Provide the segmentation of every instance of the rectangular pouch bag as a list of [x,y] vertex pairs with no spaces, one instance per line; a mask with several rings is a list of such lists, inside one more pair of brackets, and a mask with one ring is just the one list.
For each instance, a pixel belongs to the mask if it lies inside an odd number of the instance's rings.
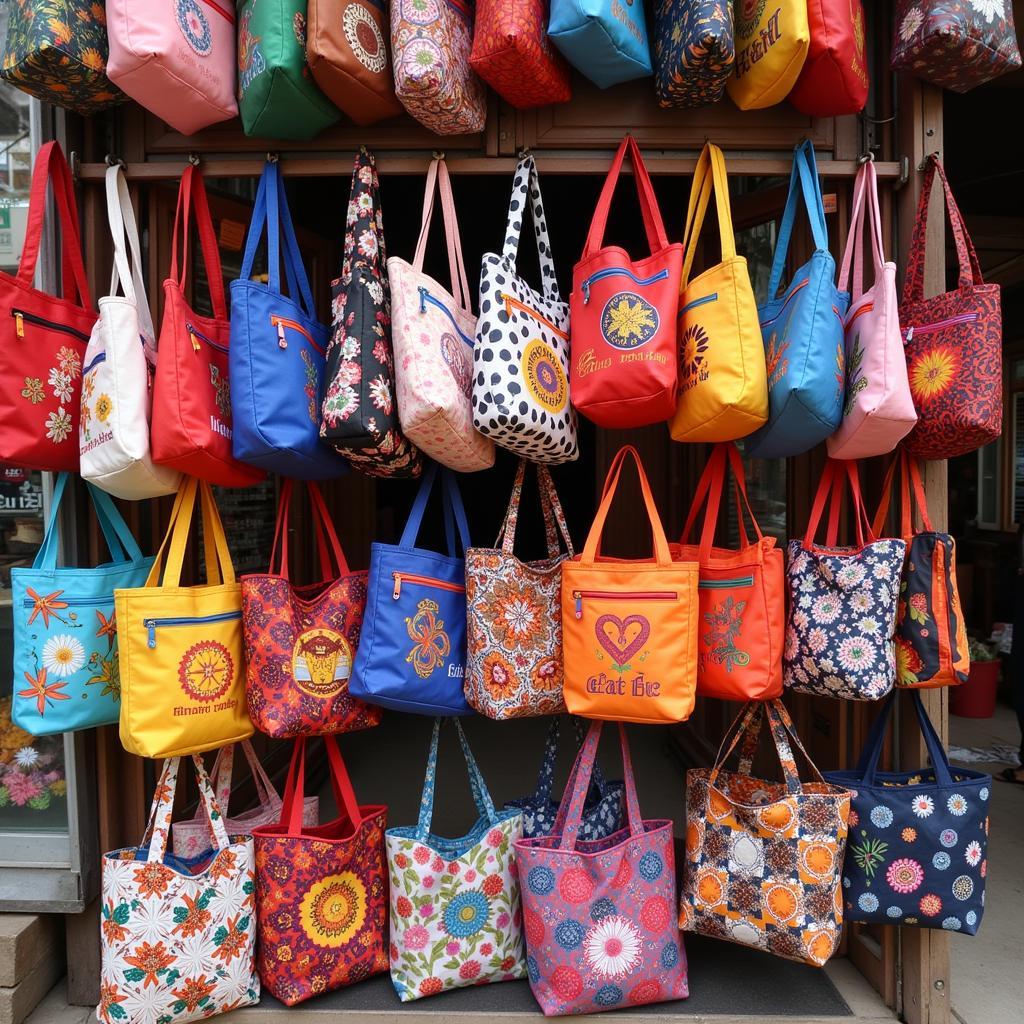
[[865,15],[861,0],[808,0],[807,7],[810,38],[808,52],[799,78],[786,99],[800,112],[817,117],[834,117],[859,113],[865,106],[869,89],[865,42]]
[[308,483],[309,505],[306,522],[311,519],[317,542],[320,566],[320,581],[303,585],[292,583],[289,566],[289,515],[293,489],[291,479],[282,483],[274,544],[267,573],[243,575],[241,582],[244,639],[246,655],[246,694],[250,718],[259,730],[274,739],[352,731],[378,725],[381,717],[380,709],[352,698],[348,688],[355,653],[358,648],[366,603],[367,571],[350,571],[323,498],[315,483]]
[[627,81],[649,76],[652,72],[644,5],[623,0],[551,0],[551,11],[548,26],[548,35],[570,64],[602,89]]
[[782,103],[798,80],[804,65],[810,42],[808,15],[808,0],[781,0],[768,4],[763,0],[734,0],[735,58],[733,72],[726,85],[730,97],[741,110],[762,109]]
[[518,840],[514,847],[523,903],[523,921],[531,989],[545,1016],[588,1014],[627,1005],[637,1006],[686,998],[689,994],[687,962],[682,937],[675,919],[676,887],[673,829],[671,819],[641,819],[625,728],[619,724],[628,823],[621,829],[601,839],[584,839],[582,825],[585,802],[593,771],[603,723],[593,722],[578,756],[552,833],[547,837]]
[[[476,325],[472,385],[473,422],[476,429],[499,445],[538,463],[557,464],[578,459],[577,418],[569,397],[569,305],[563,302],[558,287],[534,157],[526,153],[517,164],[502,253],[485,253],[482,261],[479,298],[480,315]],[[533,221],[542,280],[542,292],[537,292],[518,275],[516,265],[521,229],[528,210]]]
[[[581,259],[574,266],[570,305],[571,325],[571,400],[578,411],[599,426],[626,429],[669,420],[676,406],[678,363],[675,329],[683,252],[681,243],[668,243],[653,187],[634,138],[628,134],[619,146],[597,204]],[[627,150],[633,166],[650,256],[634,261],[620,246],[604,246],[603,239],[614,191]]]
[[458,719],[451,720],[462,748],[479,817],[469,832],[457,838],[445,838],[431,832],[439,735],[442,719],[436,718],[434,724],[417,825],[388,828],[385,838],[390,885],[390,912],[392,953],[391,982],[403,1003],[458,988],[525,978],[527,973],[521,930],[519,882],[516,874],[514,844],[522,836],[522,815],[516,810],[496,810]]
[[12,721],[35,737],[118,723],[121,693],[114,599],[114,588],[143,586],[154,561],[144,555],[109,496],[86,484],[98,522],[111,555],[111,561],[91,568],[58,565],[60,507],[70,476],[64,472],[57,478],[44,540],[30,567],[11,568],[11,600],[14,638]]
[[725,0],[657,0],[654,6],[655,26],[654,56],[655,91],[660,107],[698,108],[714,104],[721,100],[734,65],[735,47],[733,24],[733,4]]
[[[470,547],[468,527],[454,474],[430,464],[425,472],[417,496],[398,545],[375,542],[371,547],[366,613],[348,690],[357,699],[402,711],[420,714],[460,715],[473,713],[464,696],[466,652],[465,560],[456,554],[455,525],[463,553]],[[438,476],[443,494],[447,555],[415,547],[428,497]]]
[[[257,858],[256,889],[260,977],[265,989],[289,1007],[324,992],[336,990],[387,970],[388,909],[387,876],[384,842],[387,806],[358,804],[334,736],[326,736],[324,742],[337,816],[331,823],[307,825],[304,818],[306,739],[296,739],[279,822],[255,828],[253,835]],[[289,865],[287,881],[282,883],[280,865]]]
[[[689,769],[686,780],[686,852],[680,907],[681,929],[763,950],[779,957],[821,967],[835,952],[842,936],[843,892],[840,881],[854,794],[848,786],[825,781],[807,754],[781,699],[746,704],[726,735],[712,769]],[[766,781],[750,775],[761,725],[766,713],[785,782]],[[811,769],[812,781],[802,782],[792,753],[795,746]],[[740,738],[745,740],[737,772],[723,768]]]
[[[693,711],[696,681],[698,612],[698,563],[672,561],[657,509],[637,451],[626,445],[616,454],[606,477],[603,496],[582,553],[562,564],[562,612],[565,704],[570,713],[592,718],[648,724],[674,723],[686,720]],[[604,526],[626,459],[634,460],[653,537],[653,558],[624,561],[598,554]]]
[[855,769],[826,773],[827,781],[854,791],[850,814],[850,840],[843,868],[843,892],[845,920],[852,922],[941,929],[976,935],[984,912],[992,777],[982,772],[952,766],[918,693],[911,696],[929,756],[930,765],[898,772],[878,770],[896,693],[886,701],[871,730]]
[[[842,418],[845,380],[844,321],[850,297],[836,288],[836,265],[828,247],[828,234],[813,144],[808,140],[796,146],[788,196],[776,244],[765,304],[758,309],[765,353],[769,395],[769,421],[746,441],[745,452],[763,458],[789,457],[808,451],[834,433]],[[797,270],[782,296],[778,295],[793,229],[797,204],[801,194],[810,222],[815,249],[809,260]]]
[[[96,317],[83,264],[77,208],[70,171],[58,142],[45,143],[35,157],[24,243],[16,276],[0,270],[0,462],[26,468],[52,471],[75,471],[79,470],[78,443],[82,362]],[[60,229],[62,298],[33,287],[41,244],[49,183]]]
[[[679,341],[679,403],[668,427],[673,438],[682,442],[729,441],[747,436],[766,422],[769,413],[764,349],[759,326],[758,313],[745,257],[736,254],[724,156],[718,146],[706,142],[693,177],[684,236],[684,258],[679,289],[678,335]],[[691,280],[690,275],[711,193],[715,196],[723,259]]]
[[[118,642],[121,656],[122,711],[120,718],[120,739],[127,752],[145,757],[162,758],[214,749],[249,738],[254,730],[246,710],[241,598],[219,514],[209,485],[187,477],[179,491],[164,540],[144,587],[115,591]],[[179,585],[183,560],[198,491],[201,497],[206,583],[189,587]]]
[[[421,451],[448,468],[464,473],[489,468],[495,459],[494,442],[476,431],[473,425],[472,394],[473,352],[476,321],[472,308],[447,165],[443,159],[433,159],[428,170],[420,235],[412,264],[394,255],[387,260],[392,303],[397,408],[404,433]],[[422,271],[434,203],[436,182],[440,191],[449,262],[451,293]]]
[[[977,256],[937,155],[930,154],[927,163],[910,248],[899,311],[911,391],[918,414],[918,423],[905,442],[908,453],[922,459],[948,459],[974,451],[1001,436],[1003,413],[1002,366],[1002,325],[999,284],[985,284]],[[924,280],[930,195],[937,174],[942,185],[959,266],[958,288],[928,298],[924,297]]]

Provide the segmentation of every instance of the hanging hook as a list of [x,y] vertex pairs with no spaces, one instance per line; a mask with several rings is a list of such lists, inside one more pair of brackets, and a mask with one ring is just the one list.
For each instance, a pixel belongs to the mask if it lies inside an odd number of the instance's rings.
[[858,165],[863,165],[867,163],[875,161],[874,153],[869,150],[857,158]]
[[938,160],[940,156],[940,151],[933,151],[925,156],[918,165],[917,170],[921,172],[926,170],[930,159],[934,158]]
[[198,168],[200,164],[200,158],[198,154],[194,153],[190,153],[188,156],[188,163],[194,167]]
[[267,162],[274,164],[277,164],[279,160],[279,154],[277,153],[267,152],[266,157]]
[[445,160],[445,151],[434,150],[432,154],[433,159],[442,161]]
[[123,158],[121,158],[111,153],[107,153],[104,159],[105,164],[109,167],[119,166],[123,168],[127,166]]
[[518,159],[521,161],[526,159],[531,156],[531,152],[530,147],[526,146],[521,146],[518,152]]

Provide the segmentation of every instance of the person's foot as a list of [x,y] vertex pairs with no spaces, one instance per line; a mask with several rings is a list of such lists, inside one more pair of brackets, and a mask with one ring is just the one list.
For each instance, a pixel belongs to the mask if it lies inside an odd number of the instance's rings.
[[1015,769],[1011,767],[1006,768],[1000,773],[998,777],[1007,782],[1024,785],[1024,766]]

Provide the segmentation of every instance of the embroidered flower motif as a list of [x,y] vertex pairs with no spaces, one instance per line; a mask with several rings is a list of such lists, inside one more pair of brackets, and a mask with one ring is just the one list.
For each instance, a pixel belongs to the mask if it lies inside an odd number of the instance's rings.
[[82,643],[76,638],[67,634],[61,634],[49,638],[43,646],[42,657],[42,663],[46,671],[59,678],[65,678],[78,671],[85,664],[85,652]]
[[58,368],[51,368],[49,372],[48,382],[53,392],[54,397],[58,398],[61,402],[70,402],[74,392],[72,379],[69,374]]
[[393,405],[390,380],[381,373],[369,383],[369,392],[371,403],[385,415],[392,415]]
[[914,35],[920,27],[923,22],[923,15],[917,7],[912,6],[907,11],[900,25],[899,30],[900,37],[903,42],[909,41]]
[[911,804],[913,812],[918,818],[927,818],[934,812],[934,802],[931,796],[924,794],[919,794],[913,798]]
[[55,411],[50,413],[45,422],[47,428],[46,437],[58,444],[66,440],[71,433],[72,425],[72,418],[62,405]]
[[938,915],[942,909],[942,901],[936,894],[927,894],[919,900],[919,909],[922,914],[932,917]]
[[879,905],[878,897],[871,893],[862,893],[858,899],[858,905],[861,910],[868,913],[872,913],[878,909]]
[[952,829],[945,829],[940,833],[939,840],[942,845],[948,849],[957,845],[959,837],[957,832]]
[[63,345],[58,351],[57,356],[57,363],[61,371],[65,373],[73,379],[81,376],[81,359],[77,351],[72,348]]
[[898,893],[905,894],[915,891],[922,883],[924,879],[924,872],[921,866],[916,860],[909,858],[902,858],[893,862],[886,871],[886,880],[892,889]]
[[956,349],[951,346],[940,345],[920,352],[912,359],[909,369],[909,382],[915,404],[920,405],[945,392],[956,378],[960,367],[960,357]]
[[304,933],[315,945],[325,948],[337,948],[351,941],[358,933],[366,921],[367,907],[367,893],[365,885],[354,872],[348,871],[326,877],[314,885],[307,891],[300,904],[300,920]]
[[967,863],[972,867],[976,866],[982,860],[982,851],[979,841],[971,841],[966,847],[964,856]]
[[105,423],[109,417],[114,405],[107,394],[102,394],[96,399],[95,411],[95,415],[98,420]]
[[454,938],[467,938],[482,930],[487,924],[490,914],[490,902],[480,890],[465,890],[456,894],[443,910],[442,918],[445,931]]
[[954,793],[947,799],[947,807],[950,813],[958,817],[964,816],[968,809],[968,803],[966,799],[962,794]]
[[518,691],[520,684],[512,664],[498,651],[493,651],[485,657],[482,665],[483,685],[493,700],[500,703],[510,700]]
[[625,917],[614,915],[604,918],[588,931],[583,944],[583,962],[593,973],[611,980],[621,979],[637,968],[642,961],[641,933],[634,923]]
[[25,386],[21,391],[21,396],[29,401],[33,405],[41,403],[45,397],[44,389],[40,378],[25,377],[24,382]]

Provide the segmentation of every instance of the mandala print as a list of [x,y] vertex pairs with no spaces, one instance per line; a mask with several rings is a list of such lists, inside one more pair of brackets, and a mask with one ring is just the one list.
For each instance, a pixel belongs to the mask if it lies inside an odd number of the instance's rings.
[[747,44],[756,31],[764,13],[766,5],[766,0],[738,0],[735,11],[735,32],[737,44],[741,48]]
[[359,3],[350,3],[345,9],[343,15],[343,24],[346,38],[357,60],[371,73],[378,74],[387,68],[387,52],[383,36],[376,20],[370,12]]
[[367,896],[366,887],[354,872],[345,872],[330,876],[312,886],[307,892],[300,903],[300,920],[306,936],[317,946],[335,948],[342,946],[354,938],[366,922],[367,912]]
[[178,673],[181,688],[190,699],[204,703],[213,702],[223,697],[233,683],[235,666],[228,648],[218,641],[201,641],[188,648],[180,659]]
[[688,326],[683,333],[680,343],[680,389],[684,391],[689,390],[705,379],[707,372],[705,366],[709,341],[706,331],[700,324],[695,323]]
[[176,9],[176,19],[180,30],[189,46],[200,56],[208,56],[212,50],[212,33],[208,22],[199,0],[174,0]]
[[532,340],[524,351],[522,359],[523,376],[530,395],[543,407],[554,413],[561,413],[568,402],[568,385],[565,372],[560,361],[552,349],[541,340]]
[[629,292],[621,292],[612,296],[607,302],[602,312],[600,323],[604,340],[612,347],[623,350],[632,350],[647,344],[657,333],[660,323],[659,315],[655,307],[637,294]]

